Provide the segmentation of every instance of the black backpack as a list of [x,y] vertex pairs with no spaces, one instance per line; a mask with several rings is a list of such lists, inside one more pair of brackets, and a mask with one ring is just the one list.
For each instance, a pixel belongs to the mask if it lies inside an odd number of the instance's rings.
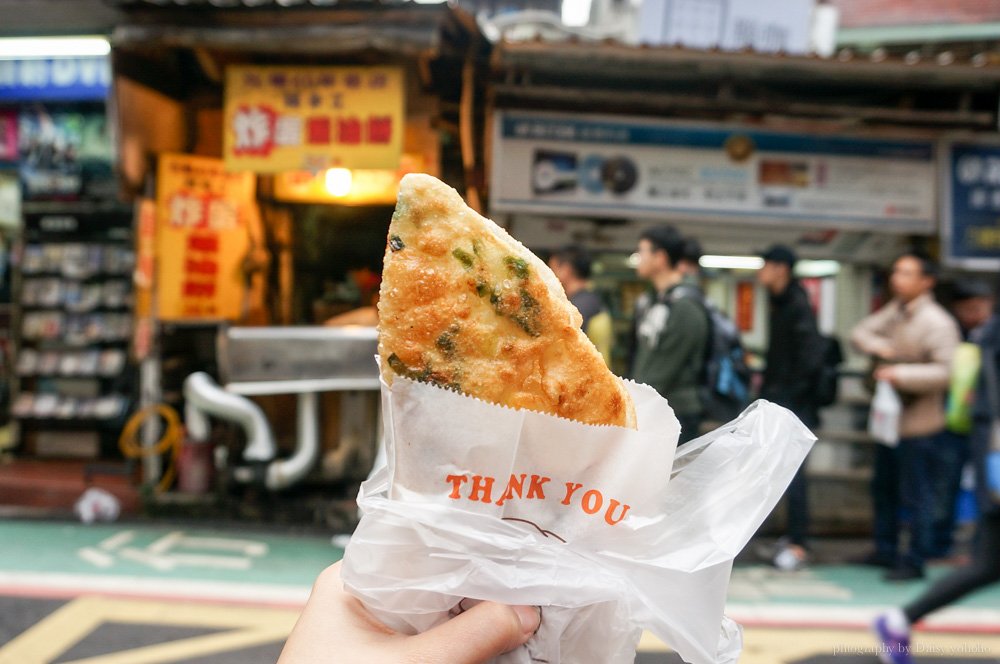
[[817,376],[814,388],[814,402],[816,406],[823,407],[832,405],[836,402],[838,393],[839,375],[838,367],[843,363],[844,358],[840,342],[836,337],[820,334],[823,344],[823,360]]
[[672,300],[689,297],[699,302],[707,316],[709,328],[702,370],[700,396],[706,419],[725,423],[739,415],[749,405],[751,372],[746,362],[746,355],[737,326],[727,315],[707,300],[698,288],[684,285],[675,289]]

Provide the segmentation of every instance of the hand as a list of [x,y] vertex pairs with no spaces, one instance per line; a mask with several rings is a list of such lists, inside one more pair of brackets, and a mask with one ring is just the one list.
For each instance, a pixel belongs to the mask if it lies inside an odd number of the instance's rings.
[[420,662],[426,664],[478,664],[521,646],[534,634],[540,623],[540,612],[532,607],[512,607],[492,602],[482,602],[428,631],[414,636],[397,633],[378,621],[360,602],[343,589],[338,562],[322,572],[315,583],[310,597],[283,649],[278,664],[313,664],[355,662],[369,664],[396,664],[402,662]]
[[895,385],[896,375],[895,367],[890,365],[885,365],[877,368],[874,373],[874,378],[879,381],[883,380]]
[[989,490],[995,496],[1000,496],[1000,451],[992,451],[987,454],[986,461],[986,483]]

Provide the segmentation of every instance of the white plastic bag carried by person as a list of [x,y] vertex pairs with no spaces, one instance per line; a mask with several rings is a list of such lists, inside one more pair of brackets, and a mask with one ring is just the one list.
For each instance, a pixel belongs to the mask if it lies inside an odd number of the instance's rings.
[[358,498],[363,517],[346,550],[342,571],[345,587],[390,628],[407,633],[423,632],[479,600],[541,607],[543,621],[536,635],[523,647],[496,660],[508,664],[572,662],[632,663],[642,629],[649,629],[693,664],[736,663],[741,647],[741,629],[722,614],[733,560],[782,495],[815,439],[790,411],[759,401],[731,423],[685,446],[674,456],[679,427],[670,407],[651,387],[625,383],[636,404],[638,430],[582,424],[543,414],[509,409],[429,385],[397,378],[391,387],[381,385],[387,462],[364,483]]
[[888,381],[880,380],[876,383],[875,393],[871,404],[868,425],[868,432],[875,440],[889,447],[896,447],[899,442],[899,421],[902,408],[902,402],[897,392]]

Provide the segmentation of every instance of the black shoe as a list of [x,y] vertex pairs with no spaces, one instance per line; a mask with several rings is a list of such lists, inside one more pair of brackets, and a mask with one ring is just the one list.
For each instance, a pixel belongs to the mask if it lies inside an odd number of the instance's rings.
[[908,565],[901,565],[890,570],[883,575],[883,579],[887,581],[907,581],[923,579],[925,575],[923,569]]
[[863,556],[850,559],[849,564],[861,565],[891,569],[897,566],[894,558],[883,555],[876,552],[872,552]]

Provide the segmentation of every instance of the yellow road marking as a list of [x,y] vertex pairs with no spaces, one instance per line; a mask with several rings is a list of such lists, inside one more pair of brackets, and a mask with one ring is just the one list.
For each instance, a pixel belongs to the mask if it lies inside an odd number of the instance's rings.
[[81,597],[63,606],[0,649],[0,664],[45,664],[55,660],[106,622],[218,628],[230,631],[195,637],[78,660],[65,664],[161,664],[283,640],[292,629],[299,612],[295,610],[176,602],[164,602],[98,597]]
[[165,643],[66,662],[64,664],[165,664],[189,659],[195,656],[202,656],[238,650],[245,648],[285,640],[291,627],[284,629],[273,627],[269,629],[257,627],[253,629],[228,631],[223,633],[175,640]]

